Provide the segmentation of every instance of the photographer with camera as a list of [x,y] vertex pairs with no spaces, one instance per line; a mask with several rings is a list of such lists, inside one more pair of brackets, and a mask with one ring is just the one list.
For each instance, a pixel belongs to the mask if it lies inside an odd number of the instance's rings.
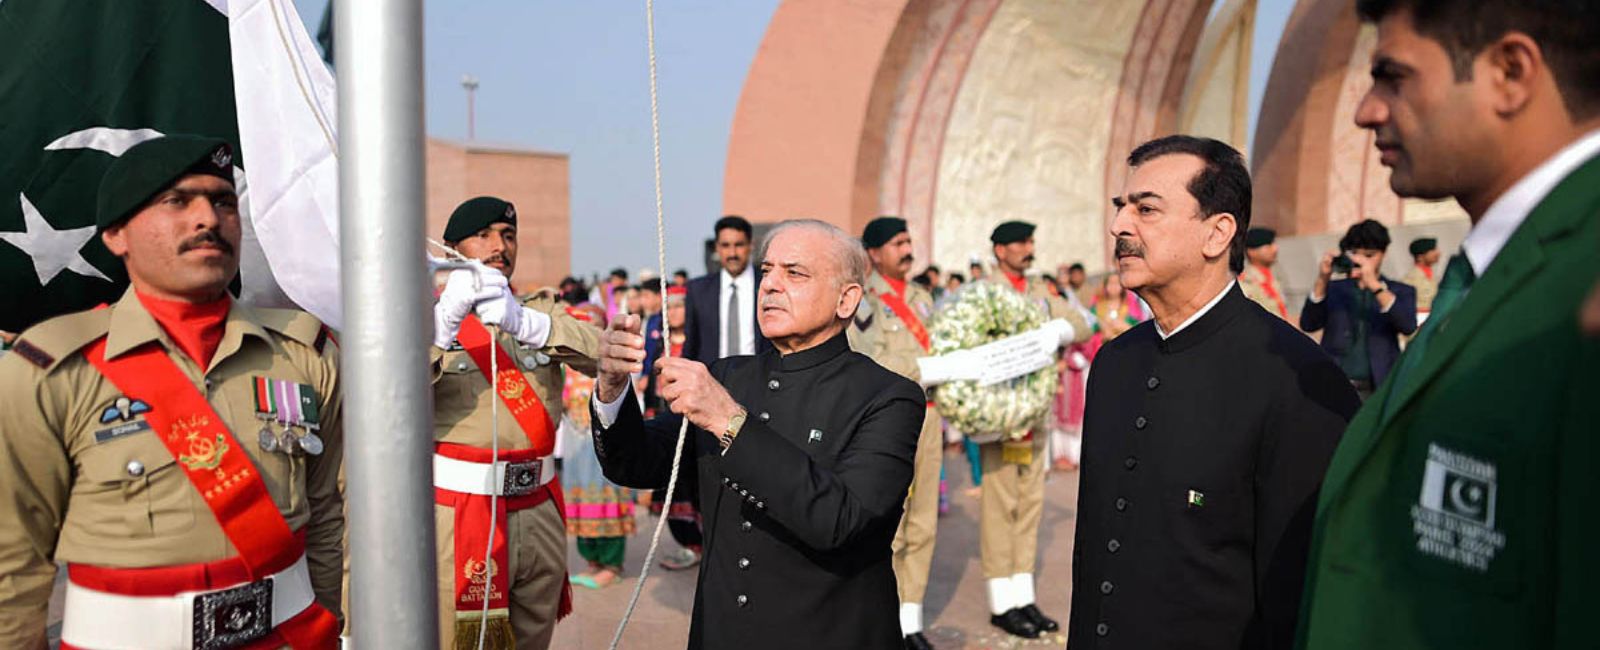
[[1365,399],[1384,380],[1400,353],[1399,336],[1416,332],[1416,291],[1412,286],[1381,276],[1380,268],[1391,239],[1387,230],[1380,222],[1368,219],[1352,226],[1340,240],[1339,250],[1324,254],[1320,262],[1318,277],[1301,313],[1300,328],[1309,333],[1324,330],[1321,346],[1337,360],[1359,394]]

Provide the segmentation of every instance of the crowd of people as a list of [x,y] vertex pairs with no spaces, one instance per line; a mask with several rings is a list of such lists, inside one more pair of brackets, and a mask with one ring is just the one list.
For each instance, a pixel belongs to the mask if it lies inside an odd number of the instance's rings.
[[[979,509],[979,556],[992,626],[1024,640],[1064,633],[1068,648],[1596,648],[1592,498],[1600,471],[1600,285],[1600,13],[1588,0],[1359,0],[1359,16],[1377,25],[1372,87],[1357,107],[1400,196],[1457,199],[1473,227],[1434,281],[1443,254],[1430,238],[1409,242],[1415,269],[1399,280],[1380,272],[1392,240],[1382,223],[1360,221],[1317,261],[1316,279],[1296,318],[1276,274],[1276,234],[1252,225],[1252,183],[1241,153],[1218,140],[1182,135],[1155,138],[1128,152],[1126,182],[1111,202],[1112,272],[1092,280],[1081,263],[1035,273],[1035,224],[996,218],[989,257],[956,274],[917,265],[906,220],[885,215],[850,233],[822,220],[786,219],[758,243],[748,220],[728,215],[712,228],[719,268],[701,277],[609,277],[516,296],[517,207],[496,197],[475,197],[453,211],[441,238],[475,265],[448,272],[433,304],[430,373],[440,646],[544,649],[573,605],[572,587],[603,589],[628,572],[626,546],[644,503],[667,519],[679,549],[667,568],[698,570],[689,648],[927,648],[924,614],[948,442],[961,441]],[[333,647],[362,626],[347,618],[349,599],[405,596],[348,592],[344,481],[339,335],[302,311],[255,308],[229,298],[242,236],[231,146],[219,138],[174,134],[138,143],[109,165],[96,198],[96,235],[125,265],[131,286],[115,304],[53,318],[20,334],[0,361],[0,645],[42,648],[58,563],[66,565],[62,647]],[[950,305],[985,291],[1027,304],[1043,324],[997,343],[1048,358],[1034,370],[1007,362],[1000,386],[1041,371],[1061,380],[1048,408],[1022,431],[951,430],[939,413],[947,389],[988,375],[970,349],[936,352],[929,328]],[[1045,477],[1052,469],[1079,473],[1073,542],[1039,548]],[[1071,554],[1071,607],[1063,622],[1039,608],[1034,570],[1041,553]],[[587,564],[569,576],[569,543]],[[662,495],[677,468],[681,490]]]

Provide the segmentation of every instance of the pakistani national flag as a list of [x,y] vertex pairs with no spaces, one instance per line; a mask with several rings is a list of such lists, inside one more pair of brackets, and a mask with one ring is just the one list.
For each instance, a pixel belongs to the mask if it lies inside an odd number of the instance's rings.
[[[267,98],[259,105],[281,112],[275,96],[290,96],[325,113],[318,119],[331,125],[331,76],[322,68],[275,74],[298,63],[292,52],[301,42],[310,45],[291,2],[232,0],[249,8],[262,38],[250,41],[251,57],[230,52],[229,0],[4,0],[0,2],[0,330],[16,332],[43,319],[116,299],[127,285],[125,271],[94,234],[95,197],[101,176],[113,159],[138,142],[170,132],[222,137],[235,145],[235,165],[260,167],[270,191],[259,212],[278,210],[277,238],[294,227],[283,224],[282,209],[291,207],[314,222],[306,237],[323,240],[313,247],[320,255],[332,250],[332,292],[336,295],[337,228],[329,237],[326,224],[336,224],[331,126],[302,139],[292,132],[271,134],[278,142],[258,156],[242,144],[233,67],[242,59],[250,64],[239,94]],[[243,300],[259,304],[290,305],[274,278],[251,219],[251,199],[241,169],[236,169],[245,217],[245,241],[240,251]],[[262,129],[294,127],[279,115],[255,119],[243,144],[269,139]],[[308,157],[293,144],[302,141],[321,151]],[[286,88],[277,79],[291,77],[300,80]],[[269,60],[264,50],[281,54]]]

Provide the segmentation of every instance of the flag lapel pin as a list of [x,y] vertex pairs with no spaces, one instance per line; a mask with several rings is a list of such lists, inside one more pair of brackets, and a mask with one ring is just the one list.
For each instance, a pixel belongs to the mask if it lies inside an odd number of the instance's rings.
[[1196,490],[1190,489],[1187,494],[1187,506],[1197,508],[1205,506],[1205,495],[1201,492]]

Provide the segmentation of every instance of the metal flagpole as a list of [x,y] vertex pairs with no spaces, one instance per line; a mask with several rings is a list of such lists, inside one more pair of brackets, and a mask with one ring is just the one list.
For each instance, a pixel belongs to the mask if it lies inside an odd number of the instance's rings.
[[349,535],[351,641],[359,648],[395,648],[431,645],[438,637],[432,473],[432,400],[427,374],[431,323],[428,273],[424,258],[424,138],[422,79],[422,0],[363,0],[335,2],[336,62],[339,102],[341,273],[344,328],[341,336]]

